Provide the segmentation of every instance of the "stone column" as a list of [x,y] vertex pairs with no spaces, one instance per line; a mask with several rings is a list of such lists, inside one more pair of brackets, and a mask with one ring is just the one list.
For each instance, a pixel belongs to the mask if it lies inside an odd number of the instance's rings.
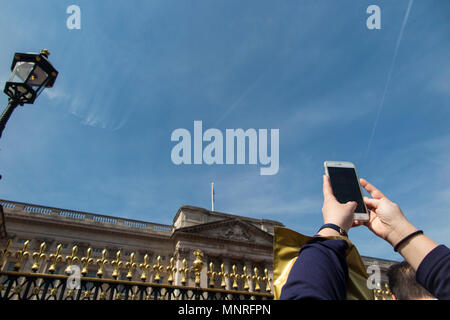
[[204,255],[202,259],[203,263],[203,267],[201,271],[200,278],[200,287],[204,288],[208,288],[208,278],[207,274],[208,268],[208,256],[204,251]]

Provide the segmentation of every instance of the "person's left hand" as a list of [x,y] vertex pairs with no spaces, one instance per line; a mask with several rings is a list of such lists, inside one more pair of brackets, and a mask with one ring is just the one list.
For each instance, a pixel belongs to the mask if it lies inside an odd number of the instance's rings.
[[324,201],[322,210],[323,214],[324,224],[332,223],[338,226],[342,229],[348,232],[351,227],[359,224],[354,224],[354,214],[357,204],[355,201],[350,201],[344,204],[338,202],[333,193],[329,178],[326,174],[323,177],[323,189]]

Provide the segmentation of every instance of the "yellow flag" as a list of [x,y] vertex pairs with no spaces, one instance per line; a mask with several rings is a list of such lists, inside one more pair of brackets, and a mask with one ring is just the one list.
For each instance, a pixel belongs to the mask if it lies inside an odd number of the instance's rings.
[[[286,281],[292,267],[297,258],[301,247],[313,239],[313,237],[306,236],[284,227],[275,227],[274,232],[274,266],[273,277],[274,299],[278,300],[281,294],[281,290]],[[361,258],[356,248],[346,237],[337,236],[335,237],[325,237],[328,239],[335,239],[344,240],[349,244],[346,254],[346,258],[349,270],[349,281],[347,287],[347,300],[374,300],[373,291],[367,287],[368,275]]]

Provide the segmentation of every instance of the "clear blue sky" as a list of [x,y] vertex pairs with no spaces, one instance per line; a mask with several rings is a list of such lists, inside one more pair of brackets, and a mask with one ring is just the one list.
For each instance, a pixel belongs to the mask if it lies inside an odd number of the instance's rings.
[[[405,21],[409,0],[388,1],[276,0],[162,0],[104,1],[60,0],[38,1],[24,0],[0,2],[0,86],[5,86],[14,52],[29,52],[49,48],[51,61],[60,73],[54,88],[47,90],[35,103],[16,110],[9,122],[0,143],[0,198],[170,224],[179,206],[186,204],[210,208],[210,182],[216,184],[216,211],[276,220],[299,232],[312,235],[321,224],[323,160],[346,160],[356,163],[360,175],[372,182],[400,206],[411,221],[440,243],[449,244],[450,168],[450,62],[450,2],[446,0],[414,0]],[[224,131],[228,128],[274,128],[280,130],[280,171],[274,176],[261,176],[256,165],[174,165],[171,160],[171,132],[179,127],[193,130],[193,120],[202,120],[204,129],[214,127]],[[400,259],[388,245],[362,227],[349,232],[362,255]],[[366,9],[371,3],[381,7],[381,30],[368,30]],[[81,8],[81,30],[68,30],[66,8],[73,3]],[[0,104],[6,107],[7,99],[4,94]]]

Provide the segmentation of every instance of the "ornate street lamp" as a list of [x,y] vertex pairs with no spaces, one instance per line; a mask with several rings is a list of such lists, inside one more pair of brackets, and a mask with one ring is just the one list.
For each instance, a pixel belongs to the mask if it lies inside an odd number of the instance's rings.
[[48,60],[49,52],[44,48],[39,54],[29,53],[15,53],[11,68],[12,73],[10,79],[5,85],[4,92],[9,96],[8,105],[2,114],[0,120],[0,137],[1,137],[6,124],[14,110],[18,105],[33,104],[35,100],[45,88],[51,88],[56,80],[58,73],[57,71]]

